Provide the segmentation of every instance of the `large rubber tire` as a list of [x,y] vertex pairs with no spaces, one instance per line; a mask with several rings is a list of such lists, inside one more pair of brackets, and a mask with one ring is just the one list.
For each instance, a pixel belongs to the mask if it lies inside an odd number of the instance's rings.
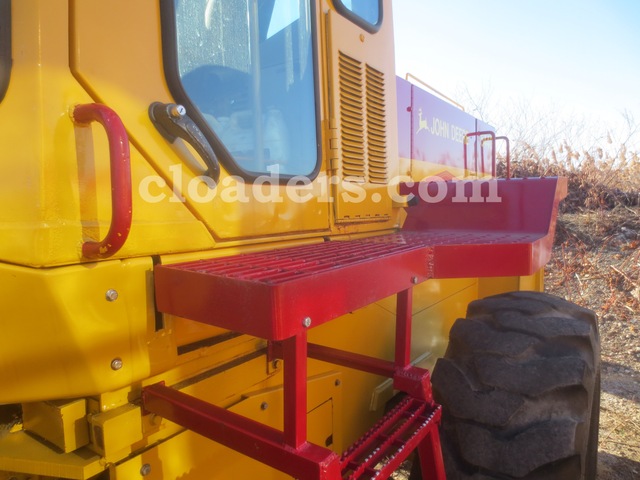
[[600,385],[600,352],[597,322],[594,313],[554,296],[537,292],[517,292],[494,296],[472,302],[468,308],[467,318],[457,320],[451,329],[449,346],[444,357],[438,360],[432,378],[435,400],[443,405],[443,418],[441,436],[448,480],[516,479],[535,480],[595,480],[596,472]]

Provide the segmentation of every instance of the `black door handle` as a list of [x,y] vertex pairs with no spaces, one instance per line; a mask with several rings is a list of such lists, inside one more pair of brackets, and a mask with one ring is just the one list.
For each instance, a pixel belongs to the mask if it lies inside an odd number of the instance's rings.
[[149,116],[159,133],[172,144],[179,137],[191,145],[202,158],[207,168],[204,174],[212,179],[217,186],[220,176],[220,168],[218,158],[210,144],[200,129],[187,114],[184,106],[170,103],[153,102],[149,108]]

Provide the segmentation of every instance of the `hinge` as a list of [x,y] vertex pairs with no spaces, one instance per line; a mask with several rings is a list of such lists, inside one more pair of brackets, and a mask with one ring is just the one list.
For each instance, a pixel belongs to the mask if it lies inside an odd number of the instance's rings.
[[339,155],[340,148],[340,144],[338,122],[334,117],[329,120],[329,168],[332,174],[336,174],[338,172],[340,165],[340,153]]

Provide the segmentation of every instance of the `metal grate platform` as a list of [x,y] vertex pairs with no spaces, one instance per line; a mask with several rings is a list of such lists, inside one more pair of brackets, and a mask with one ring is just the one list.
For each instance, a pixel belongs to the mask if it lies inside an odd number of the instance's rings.
[[542,233],[498,232],[434,230],[402,232],[358,240],[336,241],[171,265],[159,265],[155,269],[157,307],[160,311],[272,340],[288,338],[307,327],[306,321],[315,326],[408,288],[429,278],[468,277],[494,275],[527,275],[538,269],[541,261],[539,244],[546,238]]
[[366,239],[330,242],[173,265],[156,266],[155,273],[157,307],[161,311],[272,340],[279,340],[291,337],[311,325],[316,326],[385,297],[392,295],[430,277],[431,248],[424,242],[416,242],[414,236],[406,239],[401,233]]
[[298,280],[365,262],[372,261],[389,256],[401,255],[427,246],[402,235],[396,234],[349,241],[326,242],[283,249],[194,262],[183,264],[177,267],[184,270],[242,280],[258,282],[274,285],[280,285],[292,280]]

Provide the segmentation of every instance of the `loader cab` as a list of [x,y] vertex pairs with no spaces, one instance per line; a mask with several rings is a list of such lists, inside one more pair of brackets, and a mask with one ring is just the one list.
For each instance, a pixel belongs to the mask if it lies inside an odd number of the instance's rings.
[[[111,228],[113,196],[110,175],[111,150],[101,126],[74,123],[71,113],[77,105],[100,104],[109,108],[122,123],[131,150],[131,208],[130,234],[113,258],[210,251],[221,246],[284,241],[386,231],[399,226],[400,212],[388,192],[398,171],[395,69],[391,1],[321,0],[161,0],[153,2],[102,1],[28,3],[0,1],[0,106],[7,118],[18,119],[1,133],[4,144],[11,145],[6,162],[13,179],[0,197],[0,203],[25,205],[24,211],[11,211],[11,222],[5,222],[9,240],[0,245],[0,259],[21,265],[46,266],[85,262],[79,243],[104,239]],[[149,111],[155,103],[179,106],[195,127],[177,138],[158,128]],[[42,122],[47,126],[35,142],[11,141]],[[32,108],[34,100],[21,85],[34,80],[41,108]],[[30,199],[45,196],[44,209]],[[15,174],[13,164],[26,166]],[[30,46],[16,51],[17,42]],[[198,145],[182,137],[197,138]],[[207,179],[213,166],[218,172]],[[10,36],[14,47],[10,56]]]

